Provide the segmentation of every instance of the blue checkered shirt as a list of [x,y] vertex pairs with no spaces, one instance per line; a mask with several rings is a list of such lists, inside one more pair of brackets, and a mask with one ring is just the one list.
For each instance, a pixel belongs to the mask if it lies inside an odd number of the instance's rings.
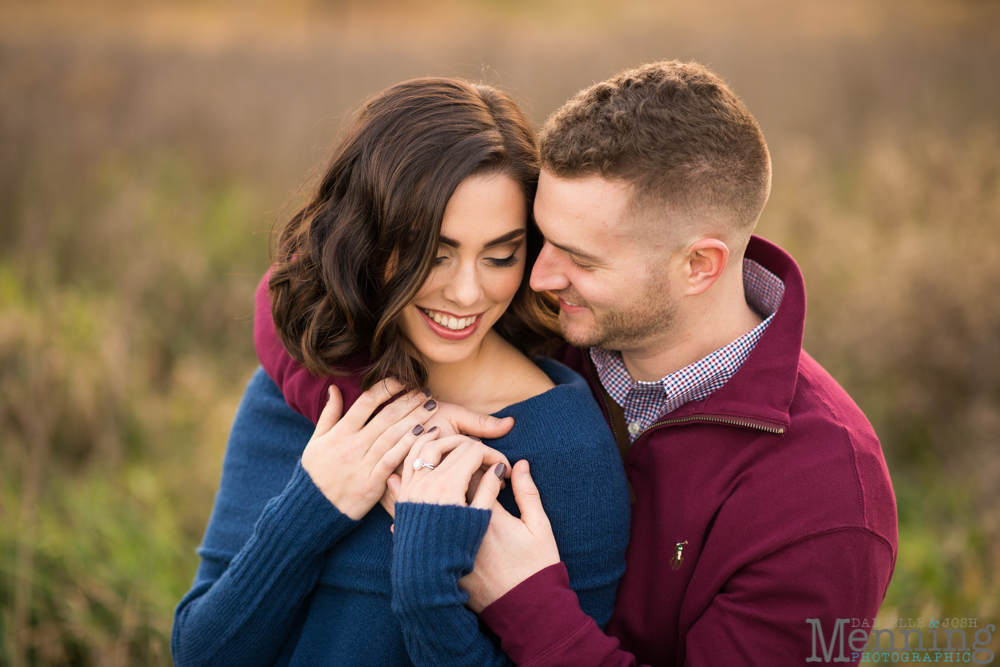
[[627,370],[619,352],[592,347],[590,353],[602,383],[609,394],[623,409],[631,441],[660,417],[691,401],[704,399],[725,384],[740,368],[773,318],[784,294],[784,284],[779,278],[755,261],[745,258],[743,264],[743,282],[747,302],[760,314],[765,317],[764,321],[749,332],[698,361],[655,382],[634,381]]

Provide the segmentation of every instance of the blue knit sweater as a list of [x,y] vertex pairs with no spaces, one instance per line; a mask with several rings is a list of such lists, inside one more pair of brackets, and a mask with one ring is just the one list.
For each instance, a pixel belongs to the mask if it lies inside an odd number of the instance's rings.
[[[390,665],[429,664],[472,665],[505,664],[507,659],[465,605],[467,596],[456,584],[471,569],[491,512],[464,507],[398,503],[394,534],[388,530],[393,520],[378,504],[359,522],[342,515],[319,491],[299,462],[314,425],[288,408],[280,391],[261,369],[250,382],[231,432],[214,509],[200,549],[201,563],[192,588],[176,609],[171,645],[176,665]],[[513,416],[517,424],[507,436],[486,443],[503,452],[511,462],[527,458],[580,604],[602,627],[611,615],[618,580],[623,573],[629,522],[629,493],[616,445],[584,380],[557,362],[542,359],[539,363],[557,387],[496,413],[498,417]],[[499,495],[503,506],[516,515],[518,511],[509,487]]]

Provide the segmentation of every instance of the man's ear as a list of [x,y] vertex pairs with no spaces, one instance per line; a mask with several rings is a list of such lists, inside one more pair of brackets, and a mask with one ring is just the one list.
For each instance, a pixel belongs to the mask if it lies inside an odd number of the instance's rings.
[[686,280],[687,284],[686,295],[697,295],[703,293],[721,277],[728,263],[730,252],[728,246],[718,238],[702,238],[695,242],[688,248],[685,258]]

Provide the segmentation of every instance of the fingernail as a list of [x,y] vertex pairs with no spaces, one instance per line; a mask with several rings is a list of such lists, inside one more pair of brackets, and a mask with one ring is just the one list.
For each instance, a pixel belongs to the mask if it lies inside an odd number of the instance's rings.
[[506,464],[500,463],[495,469],[495,473],[497,477],[501,480],[503,480],[506,470]]
[[437,403],[433,400],[428,400],[423,406],[426,410],[430,411],[436,408],[437,407]]
[[428,430],[428,433],[432,433],[438,430],[438,428],[437,426],[433,426],[432,428]]
[[432,392],[429,388],[426,387],[421,390],[422,392],[425,396],[430,397]]
[[415,436],[417,436],[421,435],[424,431],[424,427],[422,425],[418,424],[412,429],[411,433]]
[[483,442],[482,441],[479,437],[473,436],[469,436],[468,435],[469,439],[479,442]]
[[332,391],[333,387],[332,384],[329,388],[328,386],[328,400],[332,400]]

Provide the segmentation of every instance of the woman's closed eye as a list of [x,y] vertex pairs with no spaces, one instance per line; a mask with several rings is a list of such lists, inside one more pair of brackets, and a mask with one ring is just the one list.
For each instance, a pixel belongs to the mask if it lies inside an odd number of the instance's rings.
[[511,267],[517,264],[518,260],[516,251],[506,258],[487,258],[486,261],[492,266],[498,268],[506,268]]
[[[516,251],[509,256],[502,258],[485,258],[484,261],[494,268],[508,268],[514,266],[518,263],[518,259]],[[434,261],[434,266],[439,266],[445,264],[450,258],[446,256],[437,256]]]

